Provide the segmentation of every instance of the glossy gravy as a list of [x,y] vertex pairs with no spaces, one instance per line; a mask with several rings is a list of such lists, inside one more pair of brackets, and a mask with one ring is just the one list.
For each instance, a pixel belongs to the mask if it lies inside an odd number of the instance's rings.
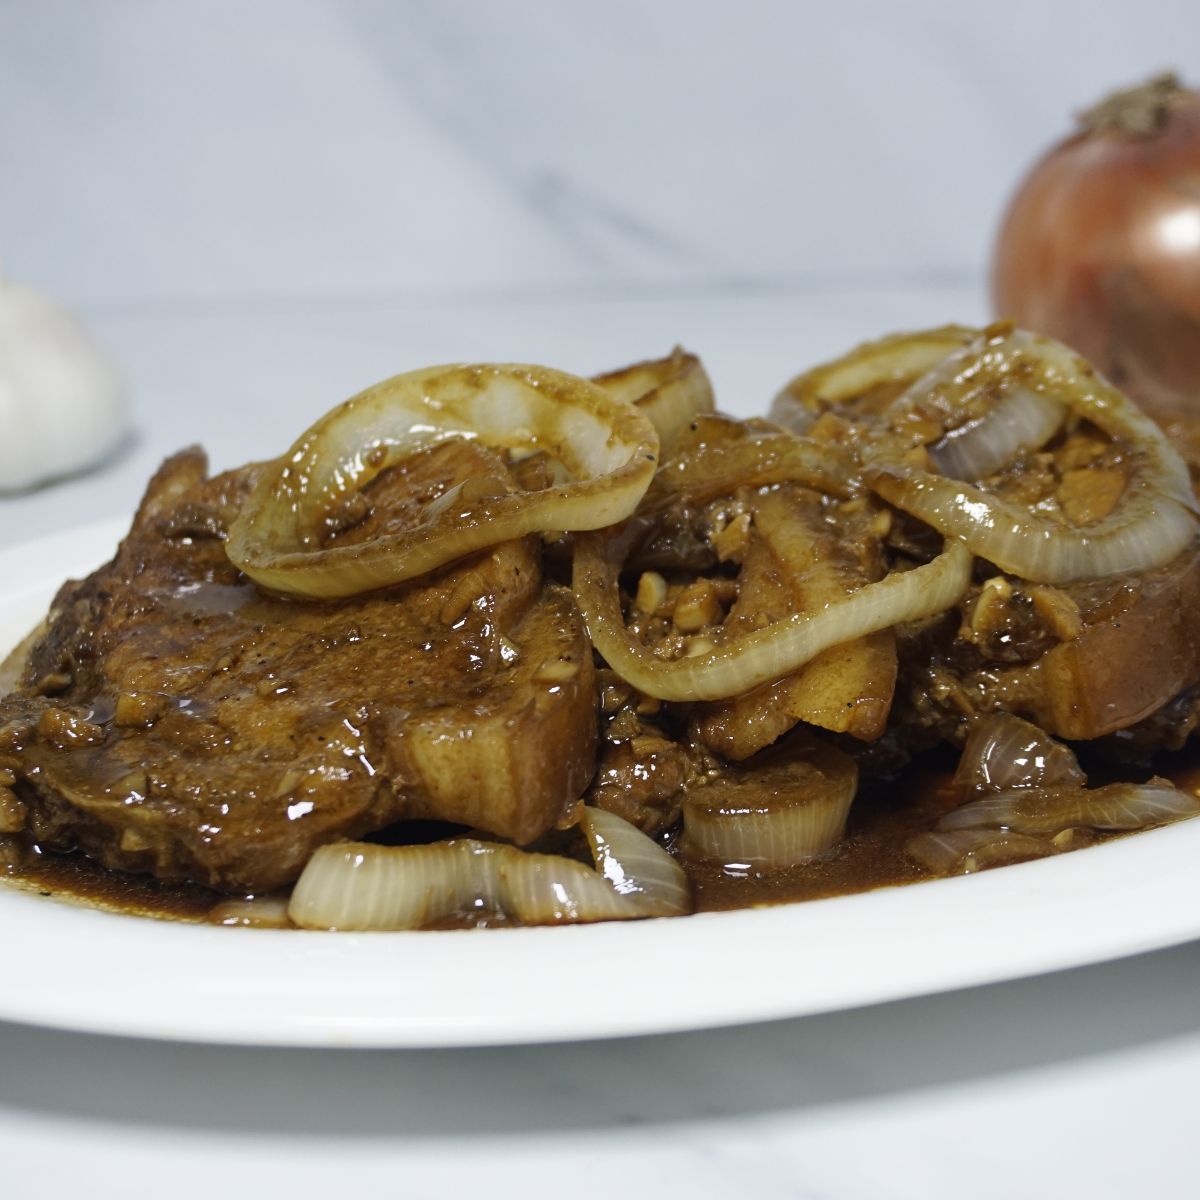
[[[867,781],[852,809],[844,838],[829,853],[802,865],[767,873],[681,859],[693,886],[696,911],[715,911],[806,901],[913,883],[934,877],[905,855],[907,839],[929,828],[957,803],[950,787],[955,758],[950,750],[942,750],[926,755],[897,781]],[[58,900],[131,915],[195,923],[207,921],[213,909],[230,898],[200,885],[165,883],[148,876],[108,870],[78,853],[34,853],[10,880],[16,887]],[[1182,789],[1200,796],[1200,752],[1193,750],[1160,758],[1154,769]],[[438,831],[419,824],[409,837],[399,825],[376,839],[394,843],[430,840]],[[1100,841],[1128,834],[1103,834]],[[487,925],[505,924],[489,917]]]

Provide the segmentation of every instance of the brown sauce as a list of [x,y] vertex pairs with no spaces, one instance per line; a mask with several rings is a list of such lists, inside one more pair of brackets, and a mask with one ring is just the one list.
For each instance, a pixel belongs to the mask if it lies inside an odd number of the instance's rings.
[[198,885],[162,882],[148,875],[109,870],[79,852],[61,853],[44,852],[30,855],[10,880],[18,888],[56,899],[129,915],[190,922],[204,921],[211,910],[226,897],[215,891]]
[[[844,838],[825,856],[792,868],[769,872],[744,871],[696,861],[684,861],[698,912],[727,910],[807,901],[920,882],[934,877],[906,856],[905,843],[914,835],[929,829],[956,801],[949,787],[955,756],[946,750],[926,755],[898,780],[866,782],[853,806]],[[161,882],[151,877],[109,870],[76,853],[33,853],[10,880],[16,887],[50,898],[129,915],[196,923],[206,921],[214,908],[229,897],[200,885]],[[1200,796],[1200,752],[1193,750],[1161,757],[1154,769],[1184,790]],[[454,831],[428,823],[416,823],[407,833],[399,825],[373,839],[394,844],[428,841]],[[510,922],[490,917],[472,924],[501,927]],[[441,920],[435,928],[461,928],[465,921]],[[1099,840],[1128,835],[1104,834]]]

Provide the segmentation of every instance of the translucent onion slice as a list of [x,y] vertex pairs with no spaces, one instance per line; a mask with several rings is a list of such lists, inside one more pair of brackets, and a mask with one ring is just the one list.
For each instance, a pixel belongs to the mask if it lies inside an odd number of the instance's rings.
[[940,531],[945,536],[959,538],[975,553],[1008,573],[1033,582],[1061,584],[1151,570],[1172,561],[1195,540],[1197,528],[1194,512],[1146,481],[1126,488],[1126,497],[1109,517],[1089,527],[1075,528],[1042,517],[974,487],[915,469],[897,466],[867,469],[866,480],[882,498]]
[[[376,589],[424,574],[464,555],[534,532],[598,529],[622,520],[632,512],[653,478],[660,446],[650,418],[591,382],[541,367],[517,365],[461,365],[423,369],[382,382],[335,408],[310,427],[283,457],[267,468],[230,530],[225,548],[231,561],[259,584],[278,591],[310,597],[338,597]],[[419,448],[453,436],[477,438],[490,445],[521,451],[541,451],[567,468],[574,480],[533,493],[518,493],[434,506],[419,527],[354,545],[321,547],[319,537],[323,520],[338,502]]]
[[[1114,438],[1127,442],[1132,472],[1122,500],[1106,519],[1078,529],[1033,513],[966,483],[954,481],[903,462],[873,463],[864,471],[866,482],[886,500],[949,536],[960,538],[973,552],[1012,574],[1037,582],[1064,583],[1152,569],[1172,560],[1196,538],[1195,501],[1186,467],[1155,424],[1073,352],[1046,338],[1024,335],[1013,345],[1040,368],[1039,387]],[[977,353],[995,353],[994,344],[986,342]]]
[[742,864],[753,867],[780,868],[805,862],[829,849],[839,840],[844,830],[852,795],[841,808],[823,799],[806,803],[800,798],[794,803],[773,809],[729,809],[692,802],[685,806],[686,845],[689,852],[728,865]]
[[1071,844],[1056,844],[1050,839],[988,828],[923,833],[908,840],[905,849],[908,856],[935,875],[966,874],[993,867],[1050,856],[1086,843],[1086,839],[1077,837],[1071,839]]
[[981,479],[1005,467],[1020,452],[1039,448],[1059,430],[1067,414],[1066,404],[1046,391],[1043,378],[1045,368],[1033,337],[1003,321],[984,330],[937,363],[883,409],[870,433],[875,444],[867,454],[872,459],[902,457],[915,446],[928,443],[931,423],[944,431],[939,442],[929,448],[929,456],[940,473],[956,479]]
[[632,544],[645,530],[633,521],[619,531],[585,535],[577,540],[572,586],[595,648],[618,675],[645,695],[672,702],[714,700],[736,695],[792,672],[828,648],[895,625],[941,612],[957,603],[970,583],[972,556],[960,543],[948,542],[936,560],[910,571],[896,571],[811,614],[797,614],[752,633],[728,638],[709,653],[672,660],[661,659],[629,631],[622,615],[618,581],[619,570]]
[[973,481],[985,478],[1007,466],[1020,452],[1039,449],[1061,429],[1067,408],[1060,401],[1025,388],[1016,388],[985,415],[950,432],[929,450],[930,458],[939,472],[948,478]]
[[977,828],[1002,829],[1028,835],[1052,835],[1074,827],[1087,827],[1099,830],[1135,830],[1200,816],[1200,799],[1179,790],[1165,780],[1153,780],[1147,784],[1117,783],[1093,789],[1067,786],[1014,789],[985,796],[947,814],[937,823],[939,832]]
[[639,408],[652,422],[659,436],[663,456],[667,454],[680,435],[698,415],[715,411],[715,400],[711,381],[699,358],[677,347],[668,358],[648,361],[593,377],[593,381],[618,398]]
[[889,385],[893,390],[910,385],[950,354],[972,340],[978,331],[960,326],[948,326],[926,331],[898,334],[863,344],[841,357],[798,376],[788,383],[771,404],[770,419],[794,432],[805,433],[820,412],[866,397],[872,392]]
[[742,777],[718,780],[690,792],[683,805],[684,831],[680,846],[684,853],[729,865],[776,869],[804,863],[831,848],[842,836],[858,782],[857,766],[850,757],[815,741],[793,761],[746,772]]
[[655,478],[645,505],[651,509],[682,496],[696,504],[733,492],[740,487],[757,487],[786,482],[801,483],[833,496],[847,496],[861,487],[857,465],[841,447],[775,430],[751,430],[732,440],[699,444],[665,462]]
[[598,871],[619,896],[643,899],[663,915],[679,915],[691,911],[690,887],[684,869],[662,846],[629,822],[603,809],[588,806],[584,810],[581,823]]
[[1006,713],[996,713],[977,720],[965,744],[954,778],[955,790],[965,798],[1017,788],[1063,785],[1083,786],[1087,780],[1073,751],[1050,736],[1036,725]]
[[417,846],[389,847],[363,843],[346,843],[321,847],[314,853],[295,887],[288,912],[293,923],[309,929],[366,930],[419,929],[437,921],[478,912],[497,913],[525,924],[554,924],[679,915],[692,909],[685,879],[666,851],[618,816],[586,809],[585,826],[601,872],[561,856],[526,852],[513,847],[467,839]]

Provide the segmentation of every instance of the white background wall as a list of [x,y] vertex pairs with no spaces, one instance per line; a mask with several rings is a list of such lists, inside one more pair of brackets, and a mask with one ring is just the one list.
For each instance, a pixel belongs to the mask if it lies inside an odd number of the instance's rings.
[[395,297],[645,295],[648,288],[789,288],[978,280],[1003,200],[1034,154],[1069,125],[1069,114],[1108,90],[1172,65],[1200,79],[1200,5],[1194,0],[1008,0],[1004,2],[844,0],[840,3],[479,0],[0,0],[0,260],[7,272],[98,309],[242,301],[250,305]]

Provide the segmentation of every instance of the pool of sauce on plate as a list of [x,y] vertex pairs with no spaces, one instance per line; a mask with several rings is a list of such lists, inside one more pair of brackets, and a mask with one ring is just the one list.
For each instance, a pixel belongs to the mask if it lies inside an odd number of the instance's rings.
[[[844,838],[827,855],[789,869],[764,872],[690,861],[683,862],[693,887],[696,911],[716,911],[819,899],[928,880],[933,877],[905,855],[907,838],[929,829],[958,802],[950,786],[956,756],[949,752],[934,752],[909,768],[899,780],[866,780],[852,809]],[[108,911],[185,922],[205,922],[216,906],[230,897],[200,885],[161,882],[151,877],[106,869],[79,853],[33,853],[10,879],[21,890]],[[1200,752],[1164,755],[1155,770],[1191,794],[1200,794]],[[449,831],[432,823],[414,823],[410,826],[396,826],[372,839],[392,844],[433,840]],[[440,921],[435,928],[509,924],[502,918]],[[1101,782],[1100,772],[1088,771],[1094,782]],[[1107,834],[1100,841],[1124,835]]]

